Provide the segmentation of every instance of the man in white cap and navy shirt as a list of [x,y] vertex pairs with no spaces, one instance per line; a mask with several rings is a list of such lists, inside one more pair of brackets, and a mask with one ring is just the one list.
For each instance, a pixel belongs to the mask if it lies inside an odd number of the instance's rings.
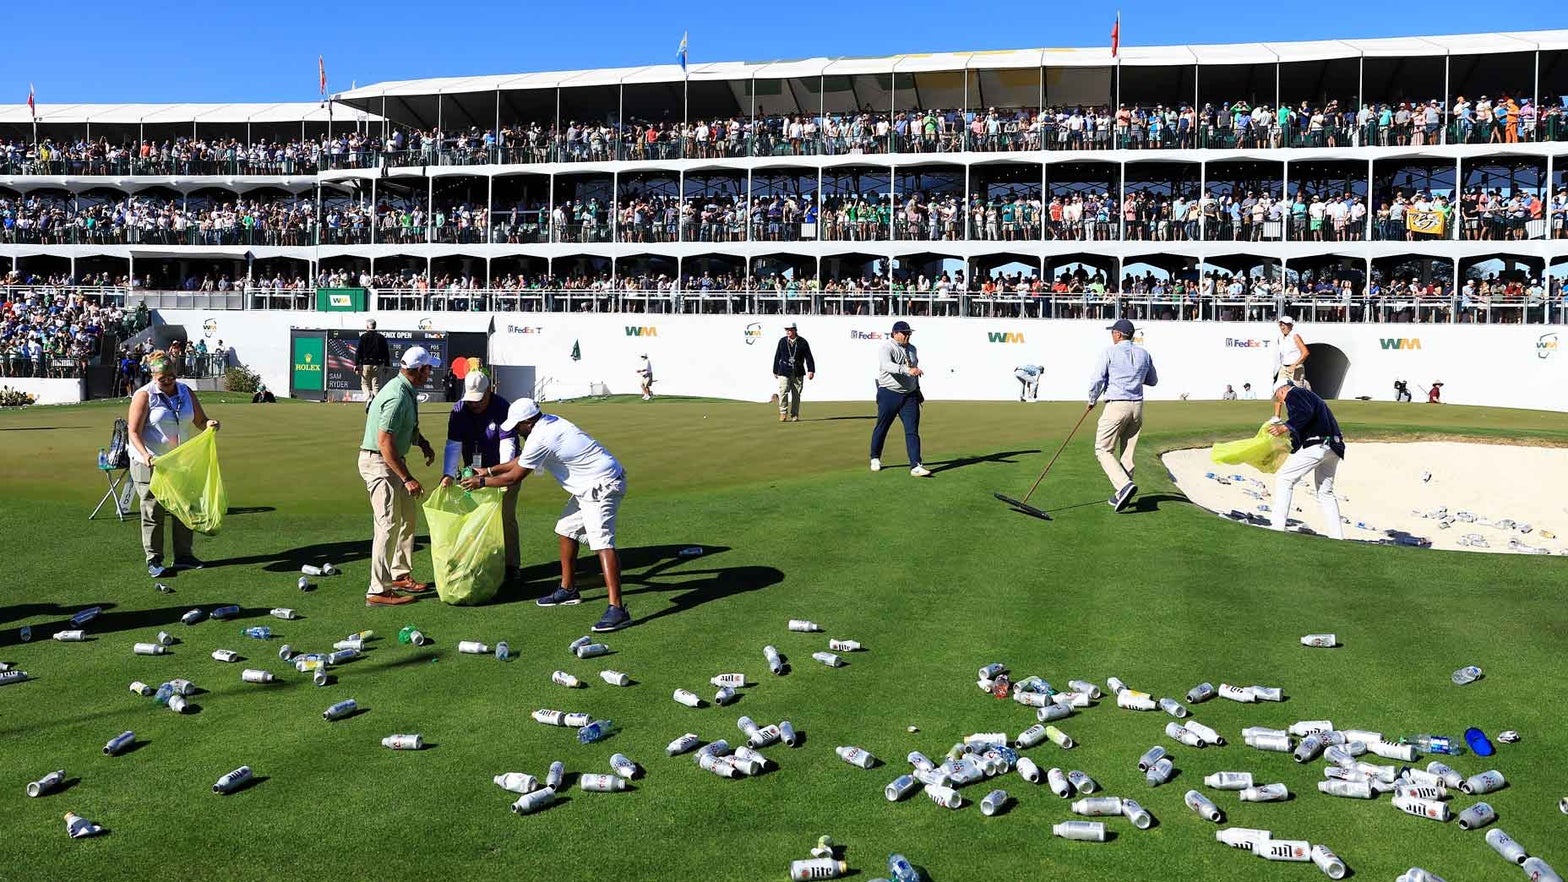
[[621,595],[620,565],[615,546],[615,525],[618,508],[625,491],[625,473],[620,463],[598,442],[570,422],[555,415],[542,413],[534,399],[522,398],[512,403],[500,430],[516,433],[525,439],[517,459],[494,466],[480,468],[474,476],[460,482],[465,489],[516,485],[536,470],[542,469],[555,477],[570,497],[555,528],[559,541],[562,581],[556,590],[536,602],[542,607],[579,604],[581,600],[574,581],[575,561],[583,539],[598,556],[610,603],[603,617],[591,629],[596,632],[614,631],[632,624]]
[[413,580],[411,564],[417,516],[415,500],[424,491],[420,482],[411,474],[406,457],[411,447],[418,445],[428,466],[434,462],[434,450],[419,430],[417,390],[428,384],[434,368],[441,363],[424,348],[416,345],[402,352],[400,374],[382,386],[367,408],[366,426],[358,456],[358,471],[366,484],[373,510],[374,532],[366,605],[371,606],[400,605],[432,590],[430,585]]
[[1338,465],[1345,455],[1345,444],[1337,421],[1323,399],[1311,390],[1295,386],[1288,380],[1278,380],[1274,392],[1275,405],[1286,414],[1283,420],[1271,423],[1268,428],[1270,434],[1276,436],[1290,435],[1292,453],[1279,468],[1270,512],[1272,530],[1285,531],[1295,484],[1309,472],[1313,472],[1317,488],[1317,496],[1325,521],[1328,535],[1335,539],[1344,540],[1343,524],[1333,488]]
[[1103,395],[1105,400],[1105,408],[1098,422],[1095,446],[1096,457],[1115,491],[1108,503],[1118,512],[1123,511],[1137,490],[1133,480],[1135,450],[1143,422],[1143,387],[1158,385],[1158,376],[1151,358],[1145,349],[1133,342],[1134,327],[1128,319],[1119,319],[1106,329],[1111,332],[1112,345],[1102,352],[1089,393],[1088,409],[1092,410]]
[[[517,458],[519,446],[517,433],[501,429],[510,407],[509,400],[494,392],[490,377],[478,368],[472,368],[464,379],[464,393],[449,415],[447,441],[444,450],[442,486],[448,486],[461,476],[465,463],[473,468],[492,467]],[[503,530],[508,578],[515,578],[520,570],[519,538],[516,517],[520,486],[513,484],[503,492]]]

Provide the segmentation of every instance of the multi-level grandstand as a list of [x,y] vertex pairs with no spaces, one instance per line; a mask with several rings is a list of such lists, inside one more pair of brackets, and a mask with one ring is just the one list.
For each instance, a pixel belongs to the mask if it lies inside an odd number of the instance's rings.
[[1414,38],[1138,48],[1048,49],[691,65],[389,82],[355,89],[318,104],[121,106],[15,106],[0,113],[0,274],[13,286],[74,287],[107,303],[211,311],[315,308],[318,288],[365,288],[364,308],[380,312],[765,313],[1255,321],[1285,310],[1317,322],[1561,323],[1568,266],[1568,30]]

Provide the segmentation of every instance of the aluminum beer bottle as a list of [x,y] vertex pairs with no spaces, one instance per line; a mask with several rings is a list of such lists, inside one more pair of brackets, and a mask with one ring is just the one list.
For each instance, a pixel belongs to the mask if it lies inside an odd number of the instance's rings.
[[1100,789],[1098,784],[1086,773],[1079,770],[1072,770],[1067,773],[1067,779],[1077,793],[1083,795],[1093,794]]
[[493,776],[494,783],[502,789],[511,792],[519,794],[526,794],[539,789],[539,782],[535,777],[526,773],[515,772]]
[[1123,814],[1123,801],[1117,797],[1088,797],[1071,802],[1069,809],[1075,814],[1083,816],[1115,816]]
[[885,787],[884,794],[887,800],[891,802],[899,801],[911,794],[919,785],[912,775],[905,774],[897,778]]
[[1468,795],[1479,795],[1493,792],[1506,786],[1506,782],[1501,772],[1494,769],[1474,775],[1460,783],[1460,789]]
[[1434,800],[1428,800],[1411,797],[1395,797],[1392,802],[1395,808],[1410,815],[1427,818],[1441,822],[1449,821],[1451,811],[1448,804]]
[[1313,863],[1330,879],[1337,880],[1343,879],[1347,874],[1348,870],[1343,861],[1326,846],[1319,844],[1314,844],[1311,849],[1310,855]]
[[1226,739],[1215,730],[1195,720],[1189,718],[1183,722],[1184,728],[1198,736],[1211,745],[1223,746],[1227,744]]
[[1137,829],[1149,829],[1153,823],[1152,815],[1137,802],[1129,799],[1123,799],[1123,814]]
[[852,746],[840,746],[835,748],[835,752],[844,762],[866,769],[870,769],[877,763],[877,759],[867,751],[861,748]]
[[1073,793],[1073,789],[1067,777],[1060,768],[1052,767],[1047,774],[1048,787],[1060,798],[1069,798]]
[[789,869],[791,882],[809,882],[813,880],[838,878],[848,871],[847,862],[830,858],[814,858],[803,860],[798,860],[791,863]]
[[252,769],[248,766],[242,766],[219,778],[213,786],[213,793],[224,794],[232,793],[252,779]]
[[1080,821],[1069,821],[1052,825],[1052,834],[1057,837],[1072,840],[1082,841],[1103,842],[1106,838],[1106,829],[1104,823],[1100,822]]
[[1523,864],[1528,857],[1523,847],[1513,839],[1500,828],[1494,828],[1485,835],[1485,842],[1505,859],[1516,864]]
[[556,793],[553,788],[546,787],[522,794],[511,806],[511,811],[520,815],[530,814],[546,807],[555,801]]
[[627,782],[622,778],[613,774],[582,774],[578,781],[580,789],[589,792],[621,792],[627,790]]
[[1326,780],[1317,782],[1317,788],[1320,792],[1331,796],[1362,799],[1373,799],[1375,794],[1369,782],[1344,780]]
[[1294,862],[1307,862],[1311,860],[1311,844],[1303,840],[1283,840],[1267,839],[1257,843],[1253,850],[1255,855],[1268,860]]
[[1458,814],[1458,824],[1461,830],[1478,829],[1496,820],[1495,810],[1487,803],[1482,802],[1472,805]]
[[1261,802],[1272,801],[1283,801],[1289,798],[1289,792],[1287,786],[1281,782],[1265,785],[1245,788],[1239,792],[1238,796],[1241,801]]
[[694,733],[686,733],[668,744],[666,748],[666,752],[668,756],[675,756],[689,751],[696,748],[700,743],[700,738]]
[[1184,802],[1188,807],[1202,818],[1215,823],[1222,823],[1224,815],[1212,800],[1195,790],[1188,790],[1184,796]]
[[1216,840],[1238,850],[1253,851],[1259,843],[1269,841],[1272,837],[1270,831],[1252,828],[1232,827],[1216,831],[1215,836]]
[[1165,747],[1156,745],[1144,753],[1139,759],[1137,763],[1138,772],[1146,772],[1153,764],[1166,755]]

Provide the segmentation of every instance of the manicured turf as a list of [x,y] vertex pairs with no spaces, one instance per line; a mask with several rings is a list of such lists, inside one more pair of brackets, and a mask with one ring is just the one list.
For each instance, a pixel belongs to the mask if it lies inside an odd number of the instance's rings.
[[[0,621],[0,655],[38,678],[0,689],[0,879],[781,879],[821,833],[834,835],[864,879],[883,875],[887,852],[903,851],[934,880],[1319,878],[1314,867],[1271,864],[1223,846],[1180,799],[1208,773],[1231,768],[1291,786],[1288,804],[1240,804],[1231,793],[1211,793],[1233,823],[1330,845],[1362,879],[1388,879],[1416,864],[1454,880],[1515,878],[1476,832],[1401,815],[1386,803],[1331,799],[1314,791],[1321,767],[1242,747],[1239,729],[1316,718],[1398,734],[1517,728],[1525,739],[1491,759],[1458,758],[1462,773],[1501,768],[1511,785],[1488,798],[1516,840],[1568,871],[1561,697],[1568,693],[1562,560],[1345,545],[1240,527],[1184,503],[1157,462],[1161,448],[1248,434],[1266,414],[1267,402],[1151,404],[1139,458],[1142,495],[1129,513],[1111,513],[1086,424],[1035,498],[1057,516],[1051,524],[1009,513],[990,493],[1022,494],[1064,436],[1082,405],[929,404],[924,435],[932,481],[907,476],[896,426],[882,474],[866,471],[867,405],[808,403],[806,422],[778,425],[769,406],[692,400],[618,401],[561,406],[627,464],[630,485],[619,528],[634,628],[606,637],[615,654],[580,663],[566,649],[604,609],[596,576],[582,606],[541,611],[530,602],[554,583],[552,522],[564,496],[547,478],[527,482],[522,523],[528,580],[490,607],[453,609],[430,599],[398,610],[362,607],[370,513],[353,462],[363,416],[357,407],[291,403],[263,408],[211,399],[232,511],[221,536],[197,541],[211,568],[169,580],[177,594],[157,594],[142,569],[135,523],[84,519],[103,487],[91,464],[120,408],[103,405],[0,413],[0,516],[11,551]],[[1284,686],[1285,704],[1205,703],[1194,716],[1230,736],[1232,746],[1193,751],[1164,738],[1165,715],[1121,711],[1108,701],[1059,723],[1080,746],[1028,750],[1041,766],[1085,769],[1111,793],[1138,798],[1159,820],[1149,832],[1109,818],[1115,841],[1095,845],[1051,839],[1048,824],[1071,818],[1065,802],[1014,775],[969,786],[962,811],[944,811],[920,796],[892,805],[881,794],[915,748],[937,758],[967,732],[1026,729],[1033,714],[975,689],[975,668],[996,660],[1054,683],[1119,676],[1137,689],[1178,697],[1199,681]],[[1340,402],[1335,407],[1352,440],[1373,433],[1568,440],[1568,415]],[[764,724],[788,717],[805,736],[803,747],[765,750],[780,767],[755,780],[723,781],[662,750],[684,731],[735,742],[741,713]],[[490,777],[508,771],[604,772],[618,750],[648,770],[630,794],[567,792],[558,807],[517,818]],[[281,642],[312,651],[365,627],[378,632],[366,659],[341,667],[337,684],[317,689],[274,656]],[[537,707],[587,711],[625,728],[591,747],[529,718]],[[709,676],[743,670],[754,683],[735,706],[689,710],[669,698],[681,686],[710,696]],[[201,713],[178,716],[126,691],[129,682],[194,679]],[[1180,774],[1150,791],[1133,763],[1153,743],[1169,748]],[[97,603],[108,608],[82,645],[48,640],[69,613]],[[269,687],[239,683],[239,668],[208,658],[216,647],[235,648],[284,681]],[[299,564],[327,558],[346,571],[308,595],[295,590]],[[457,640],[506,641],[520,657],[510,664],[455,653]],[[865,643],[841,670],[810,661],[831,635]],[[72,808],[113,831],[98,840],[69,841],[59,817]],[[185,609],[242,604],[241,621],[180,626]],[[229,798],[210,792],[215,778],[244,763],[262,780]],[[73,782],[64,793],[28,800],[23,784],[62,766]],[[166,628],[182,639],[168,658],[132,656],[130,646]],[[995,786],[1018,799],[1006,815],[985,819],[973,803]],[[839,761],[833,746],[860,744],[886,763],[868,772]],[[419,731],[434,746],[418,753],[383,750],[381,737]],[[427,650],[397,645],[394,633],[414,622],[438,640]],[[787,677],[769,675],[760,649],[773,642],[794,662]],[[102,756],[103,742],[131,728],[140,747],[116,759]],[[330,724],[320,711],[349,696],[369,710]],[[1344,648],[1308,651],[1299,636],[1337,631]],[[617,690],[596,677],[604,667],[628,671],[638,684]],[[569,692],[548,681],[554,669],[574,672],[590,686]],[[1473,662],[1487,679],[1455,688],[1448,673]],[[266,623],[280,635],[265,644],[239,636],[242,626]],[[826,634],[788,633],[788,618],[820,621]],[[300,609],[298,622],[266,617],[277,605]],[[675,552],[695,543],[710,553],[686,560]],[[432,405],[424,418],[439,433],[445,417]],[[33,625],[33,643],[17,644],[19,625]],[[422,542],[416,574],[431,572]]]

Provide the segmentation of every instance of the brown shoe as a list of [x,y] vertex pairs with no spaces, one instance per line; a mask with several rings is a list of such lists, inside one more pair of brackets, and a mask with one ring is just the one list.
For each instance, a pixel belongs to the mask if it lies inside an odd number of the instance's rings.
[[393,580],[389,587],[396,592],[403,594],[423,594],[429,592],[434,589],[430,584],[418,582],[409,577]]
[[416,598],[388,592],[389,593],[376,593],[366,594],[366,607],[373,607],[387,605],[397,605],[414,602]]

